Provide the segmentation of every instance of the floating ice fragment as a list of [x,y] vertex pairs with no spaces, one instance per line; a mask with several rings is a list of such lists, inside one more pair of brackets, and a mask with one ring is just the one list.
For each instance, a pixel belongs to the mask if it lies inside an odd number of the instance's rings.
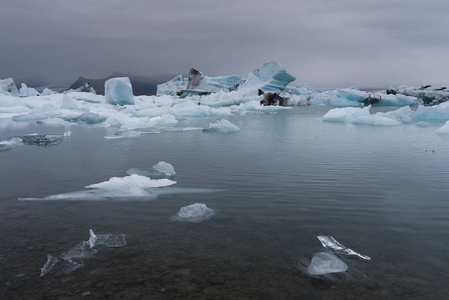
[[53,146],[57,145],[63,141],[64,139],[68,139],[71,135],[71,131],[67,131],[63,134],[51,134],[45,135],[31,134],[23,136],[17,137],[21,139],[24,144],[29,145],[43,146],[44,147],[49,146]]
[[89,230],[90,236],[90,237],[88,241],[89,245],[91,248],[98,245],[104,245],[111,248],[122,247],[126,245],[125,234],[102,234],[96,235],[93,231],[92,229]]
[[58,256],[62,259],[66,261],[76,259],[84,259],[89,258],[96,254],[97,250],[91,248],[88,241],[83,241],[78,244],[67,251]]
[[18,137],[14,137],[16,138],[7,139],[9,140],[0,141],[0,151],[4,151],[9,150],[17,146],[23,145],[22,139]]
[[334,239],[332,236],[317,236],[317,237],[325,248],[328,248],[333,250],[340,254],[351,255],[357,256],[361,258],[367,260],[372,259],[368,256],[359,253],[354,251],[351,249],[347,248]]
[[176,216],[172,217],[172,220],[176,221],[191,222],[197,223],[200,222],[207,220],[215,214],[214,210],[211,209],[206,206],[206,204],[202,203],[195,203],[185,207],[182,207],[178,213],[177,212]]
[[40,277],[44,276],[51,272],[53,268],[59,261],[60,260],[56,257],[47,254],[47,260],[43,267],[41,269]]
[[228,121],[224,119],[220,120],[216,123],[212,123],[210,124],[210,128],[206,129],[203,129],[203,132],[211,132],[228,133],[232,133],[240,131],[240,128]]
[[322,275],[332,273],[344,272],[348,270],[348,266],[342,261],[333,254],[326,252],[320,252],[315,254],[312,259],[310,264],[307,269],[307,272],[311,275]]
[[166,162],[162,161],[160,161],[160,162],[153,166],[153,170],[166,176],[174,176],[176,173],[174,167],[170,164]]

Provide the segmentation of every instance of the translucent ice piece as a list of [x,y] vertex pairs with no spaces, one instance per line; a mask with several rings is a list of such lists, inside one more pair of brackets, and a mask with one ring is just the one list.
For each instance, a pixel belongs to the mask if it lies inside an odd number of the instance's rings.
[[66,261],[70,261],[74,259],[82,259],[89,258],[96,254],[97,250],[91,248],[88,241],[83,241],[78,244],[67,251],[63,253],[58,257]]
[[201,222],[206,220],[213,216],[215,214],[214,210],[211,209],[206,206],[206,204],[202,203],[196,203],[191,205],[184,207],[183,206],[177,214],[177,215],[172,218],[172,219],[176,221],[193,222]]
[[162,161],[160,161],[160,162],[153,166],[153,170],[155,170],[155,171],[165,175],[168,176],[174,176],[176,173],[174,167],[170,164],[166,162]]
[[317,236],[317,237],[320,241],[322,243],[323,247],[331,249],[341,254],[358,256],[359,257],[366,260],[370,260],[371,258],[370,257],[356,252],[351,249],[347,248],[334,239],[332,236]]
[[44,276],[51,272],[54,266],[60,261],[58,258],[51,255],[47,255],[47,260],[43,267],[41,269],[40,277]]
[[307,272],[312,275],[322,275],[332,273],[344,272],[348,270],[348,266],[342,261],[333,254],[325,252],[320,252],[315,254],[312,259],[310,264],[307,269]]
[[125,234],[101,234],[97,235],[94,233],[92,229],[89,230],[90,236],[88,243],[91,248],[98,245],[105,245],[105,246],[114,248],[118,247],[122,247],[126,245]]

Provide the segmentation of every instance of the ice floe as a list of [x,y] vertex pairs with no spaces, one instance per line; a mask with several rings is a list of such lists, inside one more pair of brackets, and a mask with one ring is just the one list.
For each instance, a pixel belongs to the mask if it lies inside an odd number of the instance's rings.
[[202,203],[195,203],[181,208],[177,214],[170,219],[176,221],[187,222],[198,223],[210,219],[215,213],[213,209],[208,208],[206,204]]

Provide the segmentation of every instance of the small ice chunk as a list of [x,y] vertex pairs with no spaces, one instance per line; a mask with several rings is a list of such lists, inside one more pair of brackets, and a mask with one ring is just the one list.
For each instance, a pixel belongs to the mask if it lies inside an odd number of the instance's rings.
[[370,257],[356,252],[351,249],[347,248],[334,239],[332,236],[317,236],[317,237],[325,248],[331,249],[335,251],[340,254],[351,255],[357,256],[361,258],[366,260],[370,260],[371,258]]
[[210,124],[210,128],[206,129],[203,129],[203,132],[211,132],[228,133],[232,133],[240,131],[240,129],[239,127],[224,119],[220,120],[216,123],[212,123]]
[[176,173],[174,167],[170,164],[166,162],[162,161],[160,161],[160,162],[153,166],[153,170],[166,176],[174,176]]
[[44,276],[51,272],[53,268],[59,261],[60,260],[56,257],[47,254],[47,260],[43,267],[41,269],[40,277]]
[[342,261],[333,254],[326,252],[320,252],[315,254],[312,259],[310,264],[307,269],[307,272],[311,275],[322,275],[332,273],[344,272],[348,270],[348,266]]
[[125,234],[102,234],[96,235],[93,231],[92,229],[89,230],[90,236],[90,237],[88,241],[89,245],[91,248],[98,245],[104,245],[111,248],[122,247],[126,245]]
[[82,259],[89,258],[96,254],[97,250],[91,248],[88,241],[83,241],[78,244],[67,251],[63,253],[59,256],[62,260],[69,261],[75,259]]
[[185,207],[182,207],[176,215],[172,219],[176,221],[191,222],[197,223],[200,222],[207,220],[215,214],[214,210],[211,209],[206,206],[206,204],[202,203],[195,203]]
[[14,137],[16,138],[7,139],[9,140],[0,141],[0,151],[4,151],[9,150],[17,146],[22,145],[23,145],[22,139],[18,137]]

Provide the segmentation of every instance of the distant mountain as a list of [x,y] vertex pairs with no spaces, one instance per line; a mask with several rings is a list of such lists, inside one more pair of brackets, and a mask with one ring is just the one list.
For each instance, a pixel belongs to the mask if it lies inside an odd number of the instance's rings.
[[103,79],[91,79],[81,76],[68,88],[72,89],[76,89],[82,86],[88,82],[95,89],[98,94],[104,94],[104,85],[106,80],[117,77],[127,77],[130,79],[133,89],[133,95],[147,95],[156,94],[157,89],[157,85],[165,82],[175,77],[175,75],[171,75],[167,74],[163,75],[143,76],[134,75],[130,73],[125,73],[116,72]]

